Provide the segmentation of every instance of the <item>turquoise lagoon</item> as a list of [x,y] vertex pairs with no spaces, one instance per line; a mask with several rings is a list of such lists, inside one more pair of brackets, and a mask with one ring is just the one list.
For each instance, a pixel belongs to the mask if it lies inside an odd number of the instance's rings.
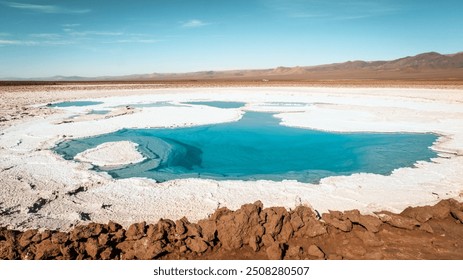
[[67,101],[63,102],[55,103],[47,105],[49,107],[59,107],[57,108],[63,107],[61,108],[68,107],[72,107],[76,106],[77,107],[90,106],[103,104],[103,102],[95,101]]
[[199,105],[203,105],[208,106],[225,109],[238,108],[240,108],[246,105],[247,104],[243,102],[227,101],[192,101],[190,102],[185,102],[182,104]]
[[[192,127],[152,129],[124,129],[111,133],[88,138],[77,139],[61,142],[55,147],[55,151],[66,159],[72,160],[76,154],[106,142],[128,140],[139,144],[138,149],[147,159],[143,162],[105,171],[115,178],[142,177],[152,178],[159,182],[183,178],[205,178],[217,180],[257,180],[261,179],[279,181],[288,179],[303,182],[315,183],[324,177],[364,172],[388,175],[395,169],[402,167],[411,167],[416,161],[428,161],[437,155],[430,147],[438,136],[434,134],[400,133],[338,133],[282,126],[272,113],[246,112],[240,121]],[[225,105],[209,103],[204,105]],[[102,170],[95,166],[95,170]]]

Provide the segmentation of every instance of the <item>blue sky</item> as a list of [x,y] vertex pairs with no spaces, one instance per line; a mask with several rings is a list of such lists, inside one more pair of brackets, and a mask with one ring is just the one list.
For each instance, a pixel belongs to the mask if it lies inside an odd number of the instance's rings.
[[204,70],[246,69],[270,68],[280,66],[305,66],[359,59],[364,60],[384,60],[431,51],[443,53],[453,53],[463,51],[463,0],[304,0],[132,0],[128,1],[90,0],[61,1],[55,0],[0,0],[0,78],[16,77],[25,78],[61,75],[93,76],[135,74],[158,72],[184,72]]

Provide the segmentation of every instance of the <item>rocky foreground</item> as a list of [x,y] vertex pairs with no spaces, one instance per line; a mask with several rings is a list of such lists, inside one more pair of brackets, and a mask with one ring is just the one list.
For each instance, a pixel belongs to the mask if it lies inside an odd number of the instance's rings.
[[362,215],[356,210],[342,212],[334,211],[320,215],[309,208],[302,206],[290,211],[280,207],[264,208],[260,201],[244,205],[236,212],[221,207],[208,219],[191,224],[186,218],[175,221],[162,219],[156,224],[136,223],[125,229],[116,223],[100,224],[93,223],[75,227],[69,232],[28,230],[23,232],[0,227],[0,259],[190,259],[463,259],[463,204],[451,199],[444,200],[433,206],[408,208],[398,215],[385,211],[369,215]]

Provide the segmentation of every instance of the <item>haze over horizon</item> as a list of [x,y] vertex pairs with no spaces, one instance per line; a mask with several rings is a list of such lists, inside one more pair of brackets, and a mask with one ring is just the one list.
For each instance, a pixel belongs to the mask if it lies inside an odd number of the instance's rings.
[[455,0],[441,1],[356,0],[352,1],[339,0],[329,1],[308,0],[188,1],[169,0],[99,1],[16,0],[12,1],[0,1],[0,78],[16,77],[21,78],[43,77],[59,75],[68,76],[110,76],[148,73],[189,72],[205,70],[250,69],[272,68],[279,66],[307,66],[354,60],[388,60],[430,51],[435,51],[446,54],[460,52],[463,45],[462,18],[463,2]]

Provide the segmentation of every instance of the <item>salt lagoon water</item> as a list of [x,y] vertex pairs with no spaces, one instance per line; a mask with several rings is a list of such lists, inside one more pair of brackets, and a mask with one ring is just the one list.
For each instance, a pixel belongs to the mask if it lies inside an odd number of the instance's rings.
[[225,101],[193,101],[191,102],[184,102],[184,104],[197,105],[203,105],[208,106],[225,109],[236,108],[240,108],[246,105],[247,104],[243,102]]
[[50,107],[74,107],[90,106],[103,104],[103,102],[93,101],[64,101],[66,102],[61,102],[48,105]]
[[[138,144],[138,151],[147,158],[142,162],[125,166],[117,169],[107,169],[95,166],[96,170],[106,171],[115,178],[146,177],[160,182],[183,178],[205,178],[217,180],[231,179],[240,180],[256,180],[261,179],[279,181],[288,179],[302,182],[315,183],[325,177],[358,173],[390,174],[394,169],[411,166],[418,161],[428,161],[437,154],[429,148],[437,138],[436,134],[426,133],[338,133],[291,127],[280,125],[280,121],[272,113],[246,112],[240,121],[200,126],[154,129],[123,129],[112,133],[86,138],[63,141],[54,150],[70,161],[79,153],[107,142],[127,140]],[[199,105],[211,106],[241,106],[245,104],[217,104],[213,103]]]

